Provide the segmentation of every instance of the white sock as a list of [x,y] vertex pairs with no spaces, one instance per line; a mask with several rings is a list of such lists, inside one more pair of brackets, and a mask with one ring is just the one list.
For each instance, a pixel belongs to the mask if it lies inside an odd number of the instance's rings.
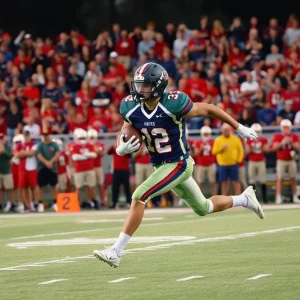
[[209,206],[208,213],[212,213],[214,208],[213,202],[209,199],[208,200],[209,202]]
[[125,247],[129,241],[131,237],[125,233],[121,232],[118,239],[117,240],[112,247],[116,249],[118,255],[121,256]]
[[240,206],[247,207],[248,201],[248,200],[246,196],[241,194],[242,195],[232,196],[231,196],[233,200],[233,205],[232,207]]

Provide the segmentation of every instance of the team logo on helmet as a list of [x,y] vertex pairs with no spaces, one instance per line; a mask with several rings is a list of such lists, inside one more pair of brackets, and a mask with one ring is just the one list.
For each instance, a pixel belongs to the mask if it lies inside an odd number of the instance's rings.
[[162,74],[163,78],[167,80],[169,77],[168,78],[168,73],[165,71],[163,71]]

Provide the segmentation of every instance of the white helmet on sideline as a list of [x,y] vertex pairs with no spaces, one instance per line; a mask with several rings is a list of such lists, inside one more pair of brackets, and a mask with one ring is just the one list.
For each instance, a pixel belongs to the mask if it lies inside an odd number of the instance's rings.
[[211,139],[211,133],[212,131],[210,127],[208,126],[203,126],[200,130],[201,138],[203,141],[207,141]]
[[[283,132],[285,131],[287,133],[291,131],[292,125],[291,121],[288,119],[283,119],[280,123],[281,131]],[[287,129],[284,129],[285,128]]]
[[88,130],[87,133],[89,140],[93,139],[97,139],[98,138],[98,134],[97,130],[96,130],[92,128]]
[[88,139],[87,132],[83,129],[79,129],[81,130],[77,130],[76,133],[74,131],[74,136],[75,140],[81,142],[79,143],[83,145],[87,143],[87,137]]
[[262,133],[262,126],[258,123],[254,123],[251,125],[251,129],[253,129],[258,135]]
[[18,143],[22,142],[20,143],[24,143],[24,138],[23,134],[18,134],[13,137],[13,142],[14,144]]
[[55,138],[51,140],[56,143],[57,143],[58,146],[60,150],[63,150],[63,144],[62,140],[58,138]]

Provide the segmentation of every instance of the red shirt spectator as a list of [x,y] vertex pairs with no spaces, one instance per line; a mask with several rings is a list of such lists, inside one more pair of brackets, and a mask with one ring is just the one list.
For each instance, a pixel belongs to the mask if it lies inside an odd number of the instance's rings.
[[135,44],[133,39],[128,37],[128,33],[127,30],[122,30],[120,34],[120,38],[116,41],[115,49],[119,56],[134,56],[135,50]]
[[130,167],[129,162],[130,164],[130,155],[127,155],[121,156],[116,153],[116,147],[117,146],[113,145],[107,150],[107,154],[112,154],[113,156],[113,169],[116,170],[124,170],[129,171]]
[[19,68],[19,67],[22,61],[23,62],[24,62],[27,68],[28,66],[28,69],[31,65],[31,62],[30,57],[25,55],[25,53],[23,49],[19,49],[18,51],[18,55],[15,58],[13,62],[14,65]]
[[112,120],[110,115],[108,112],[102,113],[102,112],[101,108],[95,107],[94,110],[94,116],[89,119],[88,123],[88,127],[97,130],[98,132],[102,131],[106,129],[110,129],[112,126]]
[[298,86],[298,82],[294,81],[291,81],[291,90],[287,90],[284,94],[283,97],[285,101],[287,100],[291,100],[293,101],[292,110],[296,111],[296,112],[300,111],[300,91]]

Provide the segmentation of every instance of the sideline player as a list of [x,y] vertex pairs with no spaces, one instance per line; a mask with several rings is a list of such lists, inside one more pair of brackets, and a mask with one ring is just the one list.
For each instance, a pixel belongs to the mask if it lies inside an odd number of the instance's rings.
[[[232,207],[240,206],[245,207],[255,212],[259,218],[264,219],[264,213],[256,197],[253,187],[248,187],[241,195],[233,196],[225,196],[219,195],[206,199],[203,195],[198,185],[192,176],[194,162],[190,157],[185,132],[185,118],[201,117],[210,115],[231,126],[244,138],[256,139],[257,135],[254,130],[240,124],[217,106],[205,103],[193,103],[187,95],[179,91],[164,92],[168,85],[168,74],[163,67],[155,63],[146,63],[138,68],[131,83],[131,95],[121,101],[120,111],[124,119],[123,129],[129,126],[135,126],[145,138],[146,144],[151,156],[151,162],[154,166],[155,170],[150,177],[139,186],[132,195],[132,203],[128,215],[118,239],[112,246],[104,250],[97,250],[93,252],[96,257],[114,267],[119,266],[123,250],[142,221],[146,202],[150,199],[171,190],[181,198],[200,216],[228,209]],[[118,138],[118,146],[116,150],[119,155],[125,155],[136,151],[140,146],[139,142],[133,135],[126,143],[122,134]]]

